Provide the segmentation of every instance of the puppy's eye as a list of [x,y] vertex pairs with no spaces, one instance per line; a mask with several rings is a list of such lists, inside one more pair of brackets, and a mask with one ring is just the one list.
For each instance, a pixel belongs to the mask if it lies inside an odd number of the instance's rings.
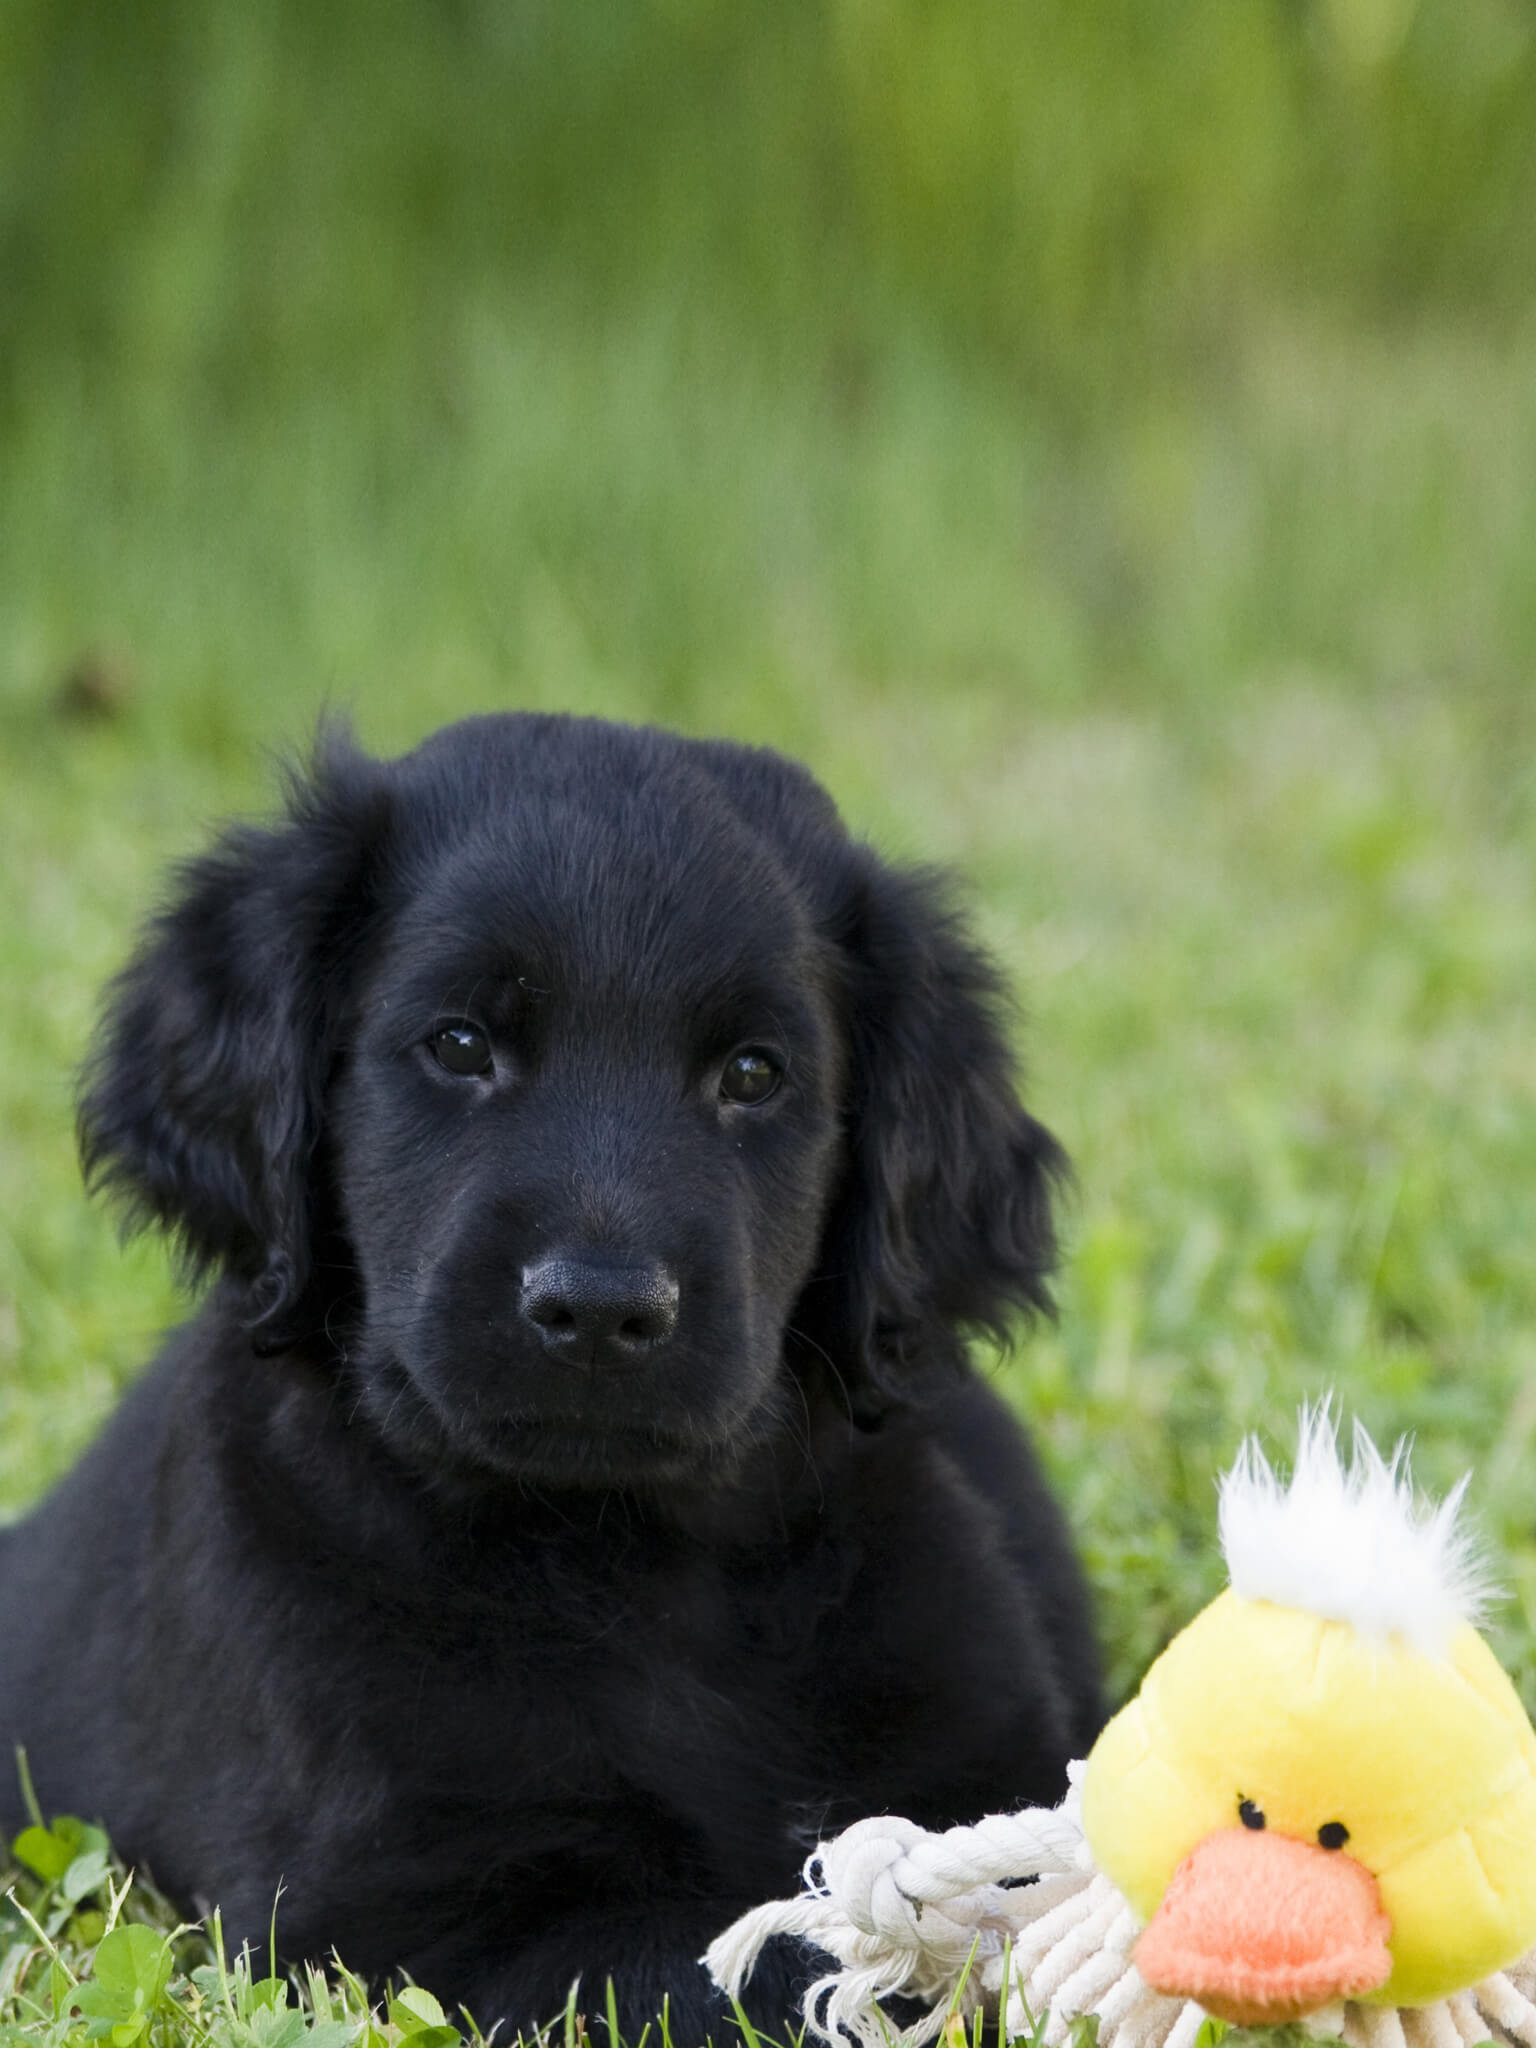
[[466,1021],[459,1021],[439,1027],[430,1037],[428,1044],[439,1064],[452,1074],[470,1076],[487,1074],[492,1068],[492,1055],[488,1037],[479,1027]]
[[740,1106],[754,1106],[766,1100],[776,1092],[783,1078],[782,1068],[772,1055],[760,1048],[748,1048],[734,1054],[726,1061],[719,1084],[721,1097]]

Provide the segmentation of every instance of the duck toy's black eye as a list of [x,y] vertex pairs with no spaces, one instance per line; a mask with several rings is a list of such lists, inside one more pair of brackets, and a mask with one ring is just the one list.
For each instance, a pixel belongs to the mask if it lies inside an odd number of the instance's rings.
[[491,1047],[486,1033],[474,1024],[461,1020],[440,1027],[431,1034],[428,1044],[439,1065],[449,1072],[460,1076],[475,1076],[487,1074],[492,1068]]
[[1339,1850],[1348,1841],[1350,1832],[1346,1825],[1339,1821],[1331,1821],[1320,1826],[1317,1831],[1317,1840],[1320,1846],[1327,1850]]
[[1266,1819],[1262,1810],[1250,1799],[1240,1797],[1238,1804],[1238,1817],[1245,1828],[1255,1831],[1262,1831],[1266,1825]]

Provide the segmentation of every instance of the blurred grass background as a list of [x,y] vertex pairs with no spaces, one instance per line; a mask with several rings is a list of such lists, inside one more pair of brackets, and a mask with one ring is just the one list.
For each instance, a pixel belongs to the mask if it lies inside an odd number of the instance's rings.
[[857,825],[895,853],[954,862],[1026,998],[1033,1100],[1078,1161],[1062,1319],[1004,1368],[1062,1483],[1094,1572],[1117,1692],[1218,1581],[1212,1478],[1252,1426],[1289,1448],[1297,1399],[1331,1386],[1384,1437],[1412,1428],[1427,1484],[1476,1466],[1475,1499],[1511,1592],[1499,1645],[1536,1704],[1536,14],[1525,0],[785,0],[8,0],[0,13],[0,971],[0,1506],[19,1507],[72,1456],[178,1307],[162,1257],[84,1205],[72,1156],[70,1086],[96,1001],[164,871],[219,816],[268,803],[271,755],[337,707],[382,751],[468,710],[543,705],[771,741],[811,761]]

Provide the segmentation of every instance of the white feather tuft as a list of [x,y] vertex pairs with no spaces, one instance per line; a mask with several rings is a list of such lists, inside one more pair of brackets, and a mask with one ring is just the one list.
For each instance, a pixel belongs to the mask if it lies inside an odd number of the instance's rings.
[[1443,1657],[1457,1624],[1479,1625],[1494,1593],[1487,1568],[1472,1534],[1457,1522],[1469,1475],[1437,1506],[1413,1493],[1406,1439],[1386,1461],[1357,1419],[1349,1470],[1342,1465],[1330,1399],[1302,1409],[1295,1469],[1286,1488],[1250,1437],[1220,1485],[1219,1527],[1233,1590],[1242,1598],[1267,1601],[1348,1623],[1375,1641],[1399,1634],[1428,1656]]

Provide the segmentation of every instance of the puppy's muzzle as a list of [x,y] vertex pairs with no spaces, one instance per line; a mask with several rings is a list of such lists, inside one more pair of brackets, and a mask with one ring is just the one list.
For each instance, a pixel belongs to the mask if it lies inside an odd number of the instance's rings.
[[659,1262],[634,1265],[616,1265],[554,1254],[523,1270],[520,1307],[523,1317],[538,1330],[543,1346],[551,1356],[574,1365],[635,1363],[670,1340],[678,1319],[679,1285],[672,1273]]

